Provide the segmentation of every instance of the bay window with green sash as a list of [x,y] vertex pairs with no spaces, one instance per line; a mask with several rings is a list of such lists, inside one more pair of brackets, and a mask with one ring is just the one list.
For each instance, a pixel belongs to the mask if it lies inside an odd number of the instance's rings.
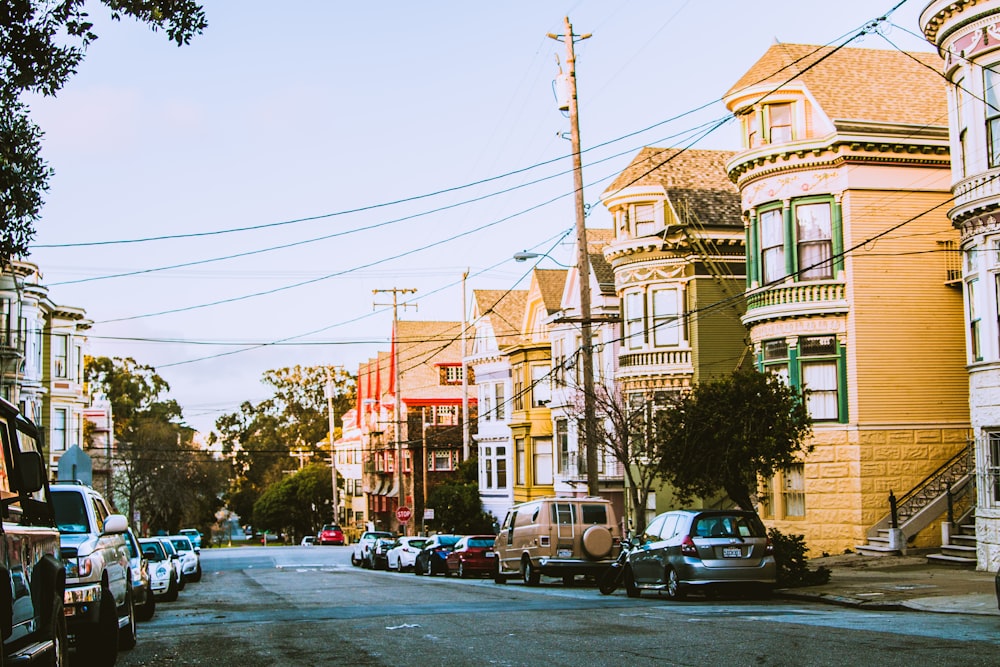
[[829,195],[798,198],[781,203],[768,203],[757,208],[748,235],[749,250],[748,265],[748,280],[763,286],[777,284],[792,276],[796,282],[826,280],[832,280],[843,267],[842,211],[840,205]]
[[758,368],[763,372],[774,373],[790,386],[805,390],[805,399],[812,422],[830,422],[847,423],[846,366],[845,351],[835,335],[829,334],[767,340],[762,342]]

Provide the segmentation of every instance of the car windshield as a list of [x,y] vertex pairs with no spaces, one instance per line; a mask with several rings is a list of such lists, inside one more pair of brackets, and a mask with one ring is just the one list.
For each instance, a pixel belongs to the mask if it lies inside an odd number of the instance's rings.
[[158,562],[165,559],[166,555],[161,544],[157,541],[151,542],[142,542],[141,546],[144,557],[149,561],[154,562]]
[[89,533],[89,523],[82,493],[68,491],[60,492],[53,491],[51,497],[55,516],[59,531],[63,533]]
[[160,543],[164,549],[167,553],[172,555],[177,553],[177,551],[170,540],[161,540]]

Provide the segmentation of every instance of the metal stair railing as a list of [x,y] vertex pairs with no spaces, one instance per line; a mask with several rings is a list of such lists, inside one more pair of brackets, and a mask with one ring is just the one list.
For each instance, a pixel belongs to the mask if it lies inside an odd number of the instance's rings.
[[904,522],[915,515],[928,504],[948,492],[949,486],[954,485],[962,478],[973,473],[975,468],[973,446],[971,442],[959,452],[905,494],[895,500],[899,521]]

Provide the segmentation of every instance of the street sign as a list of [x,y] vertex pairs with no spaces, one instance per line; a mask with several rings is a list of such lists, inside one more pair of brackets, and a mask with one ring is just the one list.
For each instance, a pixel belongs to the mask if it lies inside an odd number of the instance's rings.
[[434,509],[432,508],[426,508],[424,512],[424,519],[425,521],[429,520],[433,520],[435,518],[434,513]]
[[397,520],[401,523],[407,523],[412,517],[412,509],[406,506],[400,506],[396,511],[396,516]]

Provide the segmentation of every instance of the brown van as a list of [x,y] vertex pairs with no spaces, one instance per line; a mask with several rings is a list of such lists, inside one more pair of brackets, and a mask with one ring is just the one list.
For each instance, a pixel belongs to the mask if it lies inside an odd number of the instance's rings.
[[496,584],[505,583],[508,578],[519,575],[527,585],[537,585],[542,575],[562,578],[565,584],[571,583],[576,575],[597,575],[613,562],[620,547],[620,529],[611,503],[607,499],[592,497],[553,497],[538,499],[516,505],[509,510],[496,537],[494,548],[499,562],[495,577]]

